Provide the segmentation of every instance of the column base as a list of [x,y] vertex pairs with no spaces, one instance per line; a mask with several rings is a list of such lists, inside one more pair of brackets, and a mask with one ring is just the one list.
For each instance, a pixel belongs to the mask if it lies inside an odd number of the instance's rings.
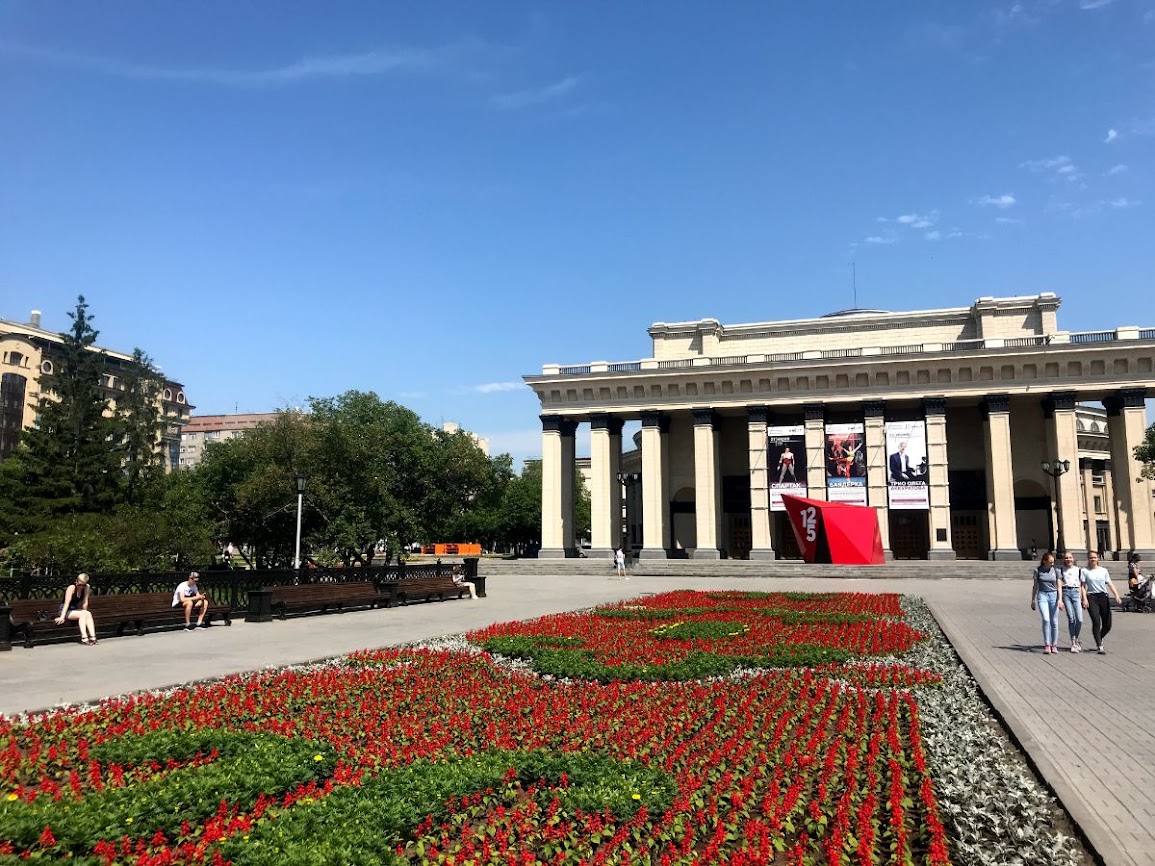
[[638,552],[637,557],[639,559],[668,559],[668,554],[666,550],[661,548],[644,548]]
[[[957,559],[956,552],[950,548],[943,548],[935,549],[931,548],[927,554],[927,559],[933,561],[953,561]],[[1021,556],[1016,550],[1014,558],[1021,558]]]
[[690,558],[694,559],[709,560],[721,560],[721,550],[714,548],[694,548],[690,554]]
[[538,553],[538,559],[550,559],[577,558],[579,552],[574,548],[541,548]]
[[753,549],[749,551],[749,560],[768,561],[773,561],[777,559],[777,555],[774,549],[767,548],[765,549]]
[[585,551],[586,558],[593,559],[603,559],[614,560],[616,551],[610,548],[592,548]]
[[888,548],[883,549],[884,558],[886,562],[890,562],[894,561],[894,555],[893,550]]
[[1023,561],[1022,553],[1017,549],[995,549],[988,552],[988,559],[994,561]]

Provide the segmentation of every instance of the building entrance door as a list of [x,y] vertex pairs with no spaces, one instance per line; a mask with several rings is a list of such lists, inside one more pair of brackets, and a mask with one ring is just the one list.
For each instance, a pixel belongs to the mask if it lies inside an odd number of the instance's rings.
[[799,560],[803,558],[793,530],[790,525],[788,515],[784,512],[776,512],[772,514],[774,543],[778,559]]
[[926,559],[929,548],[928,512],[922,511],[899,511],[891,510],[889,513],[891,550],[895,559]]
[[951,538],[957,559],[982,559],[983,545],[980,526],[980,512],[951,512]]

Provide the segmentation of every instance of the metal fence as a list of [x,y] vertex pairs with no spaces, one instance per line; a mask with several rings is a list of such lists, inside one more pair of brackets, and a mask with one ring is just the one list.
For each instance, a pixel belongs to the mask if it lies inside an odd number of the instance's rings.
[[[248,610],[248,592],[265,587],[291,585],[298,583],[319,584],[370,581],[380,585],[405,578],[445,576],[451,574],[452,564],[439,561],[434,563],[406,564],[353,568],[303,568],[299,573],[291,569],[279,570],[216,570],[200,572],[200,586],[216,603],[227,604],[235,611]],[[90,587],[94,595],[122,593],[171,592],[187,577],[187,572],[137,572],[120,574],[90,574]],[[0,578],[0,605],[19,599],[61,599],[71,581],[70,576],[16,575]],[[465,562],[465,576],[475,576],[477,572],[477,559],[467,558]]]

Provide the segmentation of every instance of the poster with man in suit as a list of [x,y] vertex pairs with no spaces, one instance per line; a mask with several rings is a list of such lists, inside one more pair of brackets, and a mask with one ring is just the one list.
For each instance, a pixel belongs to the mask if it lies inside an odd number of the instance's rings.
[[890,508],[901,510],[927,510],[929,506],[928,474],[929,470],[926,442],[925,421],[901,421],[897,422],[887,422],[885,426],[886,448],[888,455],[888,499]]

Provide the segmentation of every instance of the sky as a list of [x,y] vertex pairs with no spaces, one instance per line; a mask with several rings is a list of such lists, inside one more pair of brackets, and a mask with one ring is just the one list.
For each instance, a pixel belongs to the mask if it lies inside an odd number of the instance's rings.
[[966,306],[979,297],[1053,292],[1061,297],[1060,328],[1073,331],[1155,324],[1155,0],[1057,0],[841,3],[693,2],[388,2],[3,0],[0,4],[0,317],[24,322],[38,308],[45,328],[65,331],[78,294],[87,298],[104,346],[127,352],[140,346],[185,389],[198,414],[272,411],[357,388],[403,404],[434,425],[453,420],[520,461],[540,453],[539,403],[521,378],[545,365],[634,360],[650,356],[649,325],[708,317],[732,323],[816,316],[851,307],[911,310]]

